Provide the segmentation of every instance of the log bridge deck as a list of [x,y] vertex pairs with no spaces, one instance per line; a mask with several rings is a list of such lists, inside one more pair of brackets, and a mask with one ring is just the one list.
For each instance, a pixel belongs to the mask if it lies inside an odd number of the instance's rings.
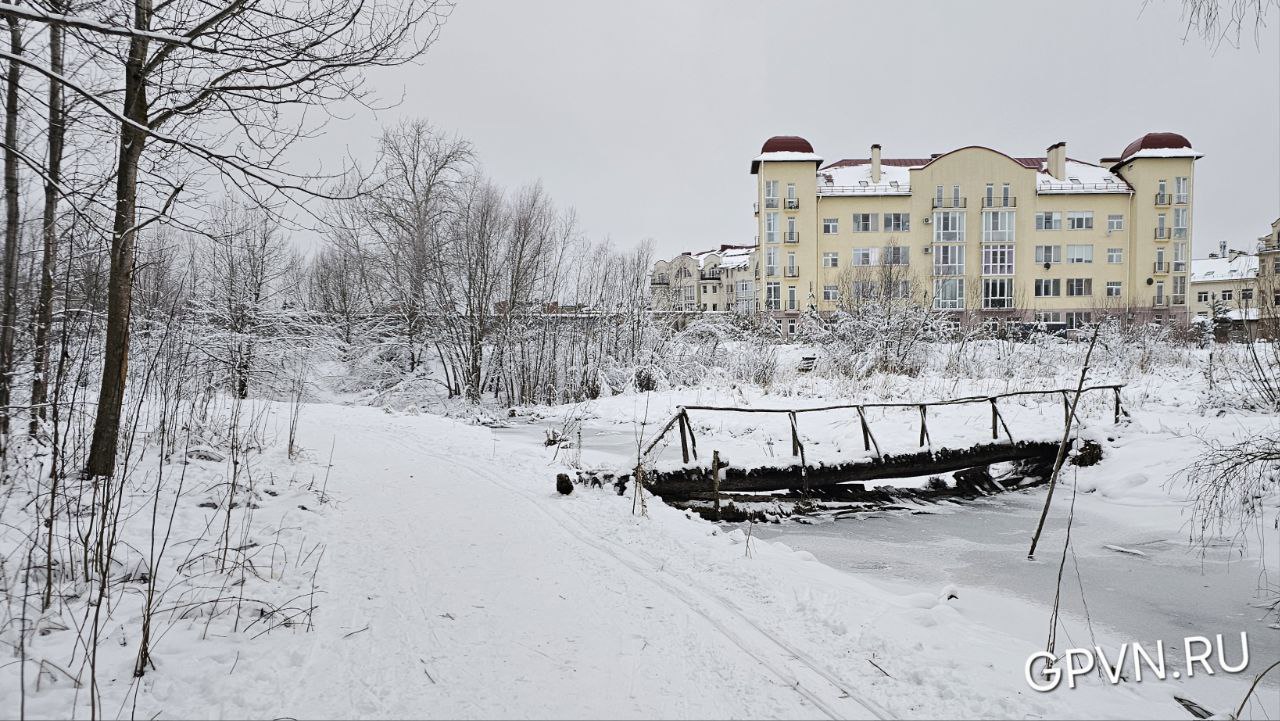
[[[717,406],[680,406],[672,418],[644,449],[646,457],[674,426],[679,430],[684,467],[673,471],[646,473],[645,485],[658,495],[687,498],[710,495],[718,501],[720,493],[826,489],[853,482],[934,475],[1005,462],[1016,462],[1032,466],[1052,466],[1060,441],[1015,440],[999,409],[999,400],[1012,397],[1061,395],[1064,405],[1064,427],[1071,423],[1071,396],[1077,392],[1074,388],[1032,391],[1017,391],[997,395],[969,397],[922,403],[870,403],[826,406],[814,408],[748,408]],[[790,421],[792,452],[799,462],[785,467],[744,468],[725,463],[715,451],[709,469],[698,465],[697,441],[689,418],[689,411],[787,414]],[[809,466],[797,424],[798,414],[845,409],[855,411],[859,419],[864,448],[875,456],[838,464]],[[990,403],[992,442],[959,449],[932,449],[927,424],[929,407]],[[891,455],[882,453],[865,414],[867,408],[916,408],[920,414],[919,452]],[[1114,419],[1117,424],[1126,413],[1121,405],[1121,384],[1091,386],[1081,389],[1081,393],[1110,392],[1114,397]]]

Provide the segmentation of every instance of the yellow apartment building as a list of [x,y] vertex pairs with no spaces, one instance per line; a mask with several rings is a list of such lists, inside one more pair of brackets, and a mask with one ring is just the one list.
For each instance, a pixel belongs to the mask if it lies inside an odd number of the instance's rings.
[[1068,158],[1065,142],[1050,146],[1043,157],[1014,157],[986,147],[970,146],[923,158],[885,158],[879,145],[871,145],[868,157],[825,162],[806,139],[794,136],[771,137],[752,161],[751,173],[757,177],[756,200],[759,307],[791,331],[803,311],[832,312],[851,294],[862,296],[907,295],[939,308],[996,322],[1033,320],[1073,327],[1107,313],[1155,321],[1188,319],[1188,279],[1194,203],[1194,163],[1200,156],[1185,137],[1174,133],[1150,133],[1130,143],[1118,156],[1091,163]]

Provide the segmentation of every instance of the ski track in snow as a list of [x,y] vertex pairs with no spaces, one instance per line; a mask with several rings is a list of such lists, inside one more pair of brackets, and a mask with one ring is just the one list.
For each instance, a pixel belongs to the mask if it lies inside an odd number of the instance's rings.
[[[437,444],[429,435],[435,424],[448,424],[453,432],[487,435],[486,429],[391,416],[384,425],[368,426],[354,409],[340,430],[307,428],[309,447],[324,448],[326,431],[336,435],[336,458],[367,461],[367,467],[335,467],[328,488],[337,501],[333,537],[349,539],[339,547],[329,545],[319,574],[323,591],[316,616],[317,638],[299,637],[306,647],[273,673],[277,712],[297,717],[374,717],[681,716],[889,718],[889,714],[801,652],[748,619],[740,609],[684,576],[672,576],[640,553],[592,533],[546,498],[498,479],[504,463],[468,458],[463,449]],[[549,568],[566,564],[583,567],[573,588],[556,586],[566,574],[540,575]],[[466,502],[433,503],[433,498],[466,492]],[[501,568],[483,568],[484,558],[506,558]],[[637,619],[631,628],[616,625],[618,617]],[[644,638],[656,623],[663,626],[655,638]],[[460,529],[472,529],[465,537],[444,537]]]

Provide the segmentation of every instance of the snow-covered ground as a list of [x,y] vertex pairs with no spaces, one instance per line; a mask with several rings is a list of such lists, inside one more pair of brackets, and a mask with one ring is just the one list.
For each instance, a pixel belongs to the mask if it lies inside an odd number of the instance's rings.
[[[556,473],[577,467],[623,470],[634,464],[638,437],[649,438],[681,402],[776,406],[891,399],[927,400],[1057,384],[1064,379],[881,379],[867,384],[837,384],[813,377],[770,391],[722,383],[516,413],[448,418],[414,410],[328,403],[305,404],[297,433],[304,457],[261,456],[257,474],[276,495],[264,494],[245,539],[270,548],[268,533],[281,534],[280,548],[324,550],[296,575],[268,574],[254,589],[283,598],[302,593],[315,608],[302,622],[258,636],[219,618],[166,616],[150,673],[133,679],[132,611],[121,608],[100,661],[101,715],[145,717],[845,717],[1189,717],[1173,696],[1185,696],[1218,713],[1234,712],[1254,675],[1279,656],[1276,638],[1246,594],[1257,571],[1258,539],[1237,557],[1227,581],[1220,557],[1209,557],[1201,577],[1187,549],[1185,490],[1173,477],[1197,452],[1196,434],[1222,438],[1276,427],[1272,417],[1207,409],[1193,369],[1141,377],[1124,391],[1131,420],[1116,426],[1106,398],[1085,408],[1083,434],[1104,443],[1104,462],[1066,474],[1036,563],[1024,557],[1044,489],[937,513],[844,521],[824,526],[719,526],[650,498],[639,515],[632,494],[584,486],[563,497],[553,488]],[[1044,647],[1065,518],[1074,490],[1079,492],[1058,649],[1136,641],[1148,647],[1194,635],[1250,633],[1252,660],[1244,674],[1112,685],[1091,674],[1076,688],[1038,694],[1023,678],[1026,657]],[[19,670],[26,667],[24,711],[32,716],[88,715],[88,694],[32,662],[0,669],[0,710],[17,715]],[[744,417],[694,416],[701,452],[724,448],[742,462],[789,457],[788,429]],[[802,416],[804,442],[824,459],[865,456],[855,421]],[[1016,437],[1052,437],[1062,429],[1061,400],[1012,406],[1005,414]],[[929,423],[934,446],[989,441],[989,411],[978,408],[980,419],[940,416]],[[919,417],[883,415],[870,419],[880,443],[914,449]],[[26,647],[28,657],[67,667],[74,633],[55,630]],[[1245,714],[1258,719],[1280,716],[1280,685],[1272,678]],[[192,504],[184,523],[212,522],[219,512]],[[678,464],[678,441],[662,450],[661,464]],[[570,439],[564,446],[544,444],[551,428]],[[287,408],[268,405],[272,424],[283,424]],[[1260,546],[1278,549],[1273,533]]]

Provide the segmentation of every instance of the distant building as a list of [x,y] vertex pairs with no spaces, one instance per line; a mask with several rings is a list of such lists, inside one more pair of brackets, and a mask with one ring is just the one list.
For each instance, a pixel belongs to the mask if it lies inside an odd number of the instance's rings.
[[654,310],[684,312],[727,312],[752,313],[756,311],[756,279],[758,272],[755,262],[755,246],[721,245],[718,249],[696,252],[685,252],[670,260],[660,260],[655,263],[651,276],[651,287]]
[[1280,329],[1280,218],[1271,224],[1270,234],[1258,238],[1254,252],[1229,248],[1225,241],[1221,242],[1218,251],[1202,259],[1193,259],[1191,278],[1191,310],[1195,317],[1201,319],[1216,318],[1230,322],[1234,325],[1263,326],[1260,330],[1263,335],[1274,336]]
[[[1188,279],[1194,203],[1194,163],[1200,156],[1185,137],[1174,133],[1150,133],[1130,143],[1119,156],[1095,164],[1068,158],[1065,143],[1055,143],[1040,157],[1014,157],[986,147],[970,146],[924,158],[888,158],[873,144],[868,157],[826,163],[802,137],[771,137],[752,161],[751,172],[757,176],[757,250],[761,275],[755,290],[762,310],[782,322],[810,308],[829,313],[838,307],[842,292],[877,292],[875,267],[900,266],[902,290],[937,308],[976,315],[992,323],[1035,320],[1074,326],[1108,314],[1153,321],[1187,320]],[[848,283],[849,272],[866,272],[865,280]]]

